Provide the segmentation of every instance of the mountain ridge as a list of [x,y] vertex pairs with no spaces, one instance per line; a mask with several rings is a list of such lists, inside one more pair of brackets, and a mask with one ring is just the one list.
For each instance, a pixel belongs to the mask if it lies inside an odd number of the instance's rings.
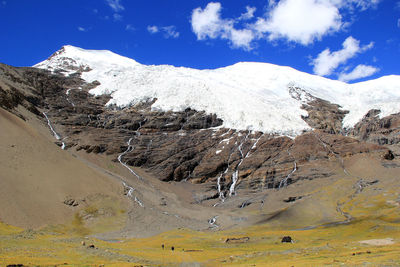
[[[400,75],[385,76],[374,80],[353,84],[349,84],[301,72],[289,67],[257,62],[241,62],[223,68],[202,70],[166,65],[143,65],[133,60],[106,50],[86,50],[70,46],[65,46],[48,59],[34,66],[52,71],[64,69],[64,74],[69,75],[75,73],[79,74],[87,83],[97,80],[100,84],[89,92],[98,95],[106,94],[112,96],[108,104],[122,108],[155,99],[152,109],[163,111],[182,111],[188,108],[215,114],[224,121],[224,127],[245,130],[249,129],[269,133],[276,133],[295,137],[311,127],[300,117],[308,115],[302,108],[303,103],[292,98],[289,92],[290,87],[299,87],[316,97],[341,106],[343,110],[350,111],[343,119],[344,128],[352,128],[371,109],[381,109],[380,117],[388,116],[399,111],[397,103],[400,102]],[[72,69],[66,72],[65,61]],[[73,59],[72,63],[66,59]]]

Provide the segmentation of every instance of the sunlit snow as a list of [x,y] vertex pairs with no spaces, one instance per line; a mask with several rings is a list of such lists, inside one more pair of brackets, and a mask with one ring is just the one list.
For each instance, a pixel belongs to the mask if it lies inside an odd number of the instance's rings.
[[353,84],[349,84],[301,72],[289,67],[284,67],[266,63],[244,62],[222,68],[210,70],[202,70],[166,65],[143,65],[129,58],[123,57],[109,51],[87,50],[71,46],[64,46],[63,50],[35,66],[51,70],[66,68],[67,64],[73,66],[65,74],[75,73],[77,68],[89,70],[82,73],[82,78],[88,82],[99,81],[100,85],[90,91],[93,95],[111,94],[111,99],[107,104],[124,107],[144,101],[158,98],[152,106],[154,110],[165,110],[181,111],[189,107],[197,110],[215,114],[224,121],[224,126],[228,128],[257,130],[268,133],[276,133],[294,136],[310,128],[300,117],[308,114],[301,108],[302,102],[291,97],[288,86],[300,87],[312,95],[340,105],[351,112],[344,119],[344,127],[352,127],[371,109],[378,109],[382,111],[381,116],[389,115],[400,111],[400,76],[387,76],[374,80]]

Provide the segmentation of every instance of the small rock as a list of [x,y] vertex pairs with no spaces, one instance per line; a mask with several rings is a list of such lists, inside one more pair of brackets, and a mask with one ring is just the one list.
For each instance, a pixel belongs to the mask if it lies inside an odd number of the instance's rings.
[[237,207],[241,208],[244,208],[252,204],[252,202],[248,200],[245,201]]
[[393,152],[390,150],[388,150],[383,156],[384,159],[387,160],[393,160],[395,158]]
[[286,203],[292,202],[296,202],[294,201],[298,200],[302,198],[302,196],[297,196],[299,197],[289,197],[289,198],[284,200],[284,202],[288,202]]
[[167,206],[167,202],[166,202],[165,198],[161,198],[160,205],[161,206]]
[[289,236],[285,236],[283,237],[281,242],[284,243],[293,243],[293,241],[291,237]]
[[70,206],[75,207],[79,205],[79,202],[72,198],[66,198],[63,203],[66,205]]

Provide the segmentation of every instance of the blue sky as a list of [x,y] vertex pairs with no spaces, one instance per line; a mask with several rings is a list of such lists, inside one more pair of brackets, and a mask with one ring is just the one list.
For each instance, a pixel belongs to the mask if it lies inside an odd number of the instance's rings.
[[16,66],[29,66],[44,60],[63,45],[68,44],[88,49],[106,49],[134,59],[142,64],[168,64],[202,69],[222,67],[242,61],[255,61],[290,66],[301,71],[350,82],[370,79],[392,74],[400,75],[400,0],[243,0],[206,1],[200,0],[148,0],[144,1],[124,0],[0,0],[0,62]]

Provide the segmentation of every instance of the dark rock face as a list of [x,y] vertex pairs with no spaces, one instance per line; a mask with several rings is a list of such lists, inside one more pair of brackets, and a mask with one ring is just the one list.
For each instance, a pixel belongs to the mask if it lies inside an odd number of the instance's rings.
[[396,155],[400,155],[400,149],[397,147],[400,142],[400,113],[394,114],[383,118],[379,118],[380,110],[373,109],[369,111],[359,123],[357,123],[350,133],[353,136],[361,140],[387,146],[394,150],[395,154],[388,155],[384,158],[388,159],[392,159]]
[[156,99],[123,109],[104,105],[110,100],[108,96],[92,96],[87,92],[98,83],[87,84],[75,75],[67,77],[32,68],[15,68],[0,64],[0,106],[17,113],[15,107],[21,105],[39,116],[45,111],[65,144],[66,149],[84,150],[88,153],[105,153],[117,157],[128,149],[128,140],[132,146],[129,152],[123,155],[122,161],[131,166],[143,167],[163,181],[177,181],[188,180],[194,183],[209,183],[210,193],[207,197],[215,198],[222,197],[217,190],[218,180],[222,196],[228,195],[232,183],[236,183],[236,188],[246,188],[254,191],[271,188],[279,188],[303,179],[325,178],[332,175],[331,170],[326,166],[327,162],[338,157],[344,158],[359,153],[379,153],[384,159],[394,156],[384,145],[397,142],[400,120],[399,114],[380,119],[372,111],[352,131],[353,138],[342,135],[342,120],[347,112],[340,110],[339,106],[314,97],[297,88],[292,87],[291,96],[305,101],[303,107],[309,115],[303,118],[308,124],[317,130],[305,133],[293,139],[259,132],[239,131],[219,127],[223,122],[216,115],[190,109],[179,112],[164,112],[151,110],[151,106]]
[[308,112],[308,116],[302,116],[302,119],[311,127],[315,129],[323,130],[325,132],[333,134],[341,134],[343,126],[342,122],[346,114],[350,113],[345,110],[341,110],[340,106],[336,104],[333,104],[327,101],[313,96],[304,90],[298,87],[294,86],[289,86],[289,94],[295,99],[299,101],[303,102],[302,108]]
[[304,116],[302,117],[312,128],[316,129],[320,129],[332,134],[338,134],[342,133],[342,129],[343,125],[342,122],[345,116],[349,112],[341,110],[339,105],[332,104],[327,101],[318,98],[302,106],[302,108],[308,112],[308,116]]

